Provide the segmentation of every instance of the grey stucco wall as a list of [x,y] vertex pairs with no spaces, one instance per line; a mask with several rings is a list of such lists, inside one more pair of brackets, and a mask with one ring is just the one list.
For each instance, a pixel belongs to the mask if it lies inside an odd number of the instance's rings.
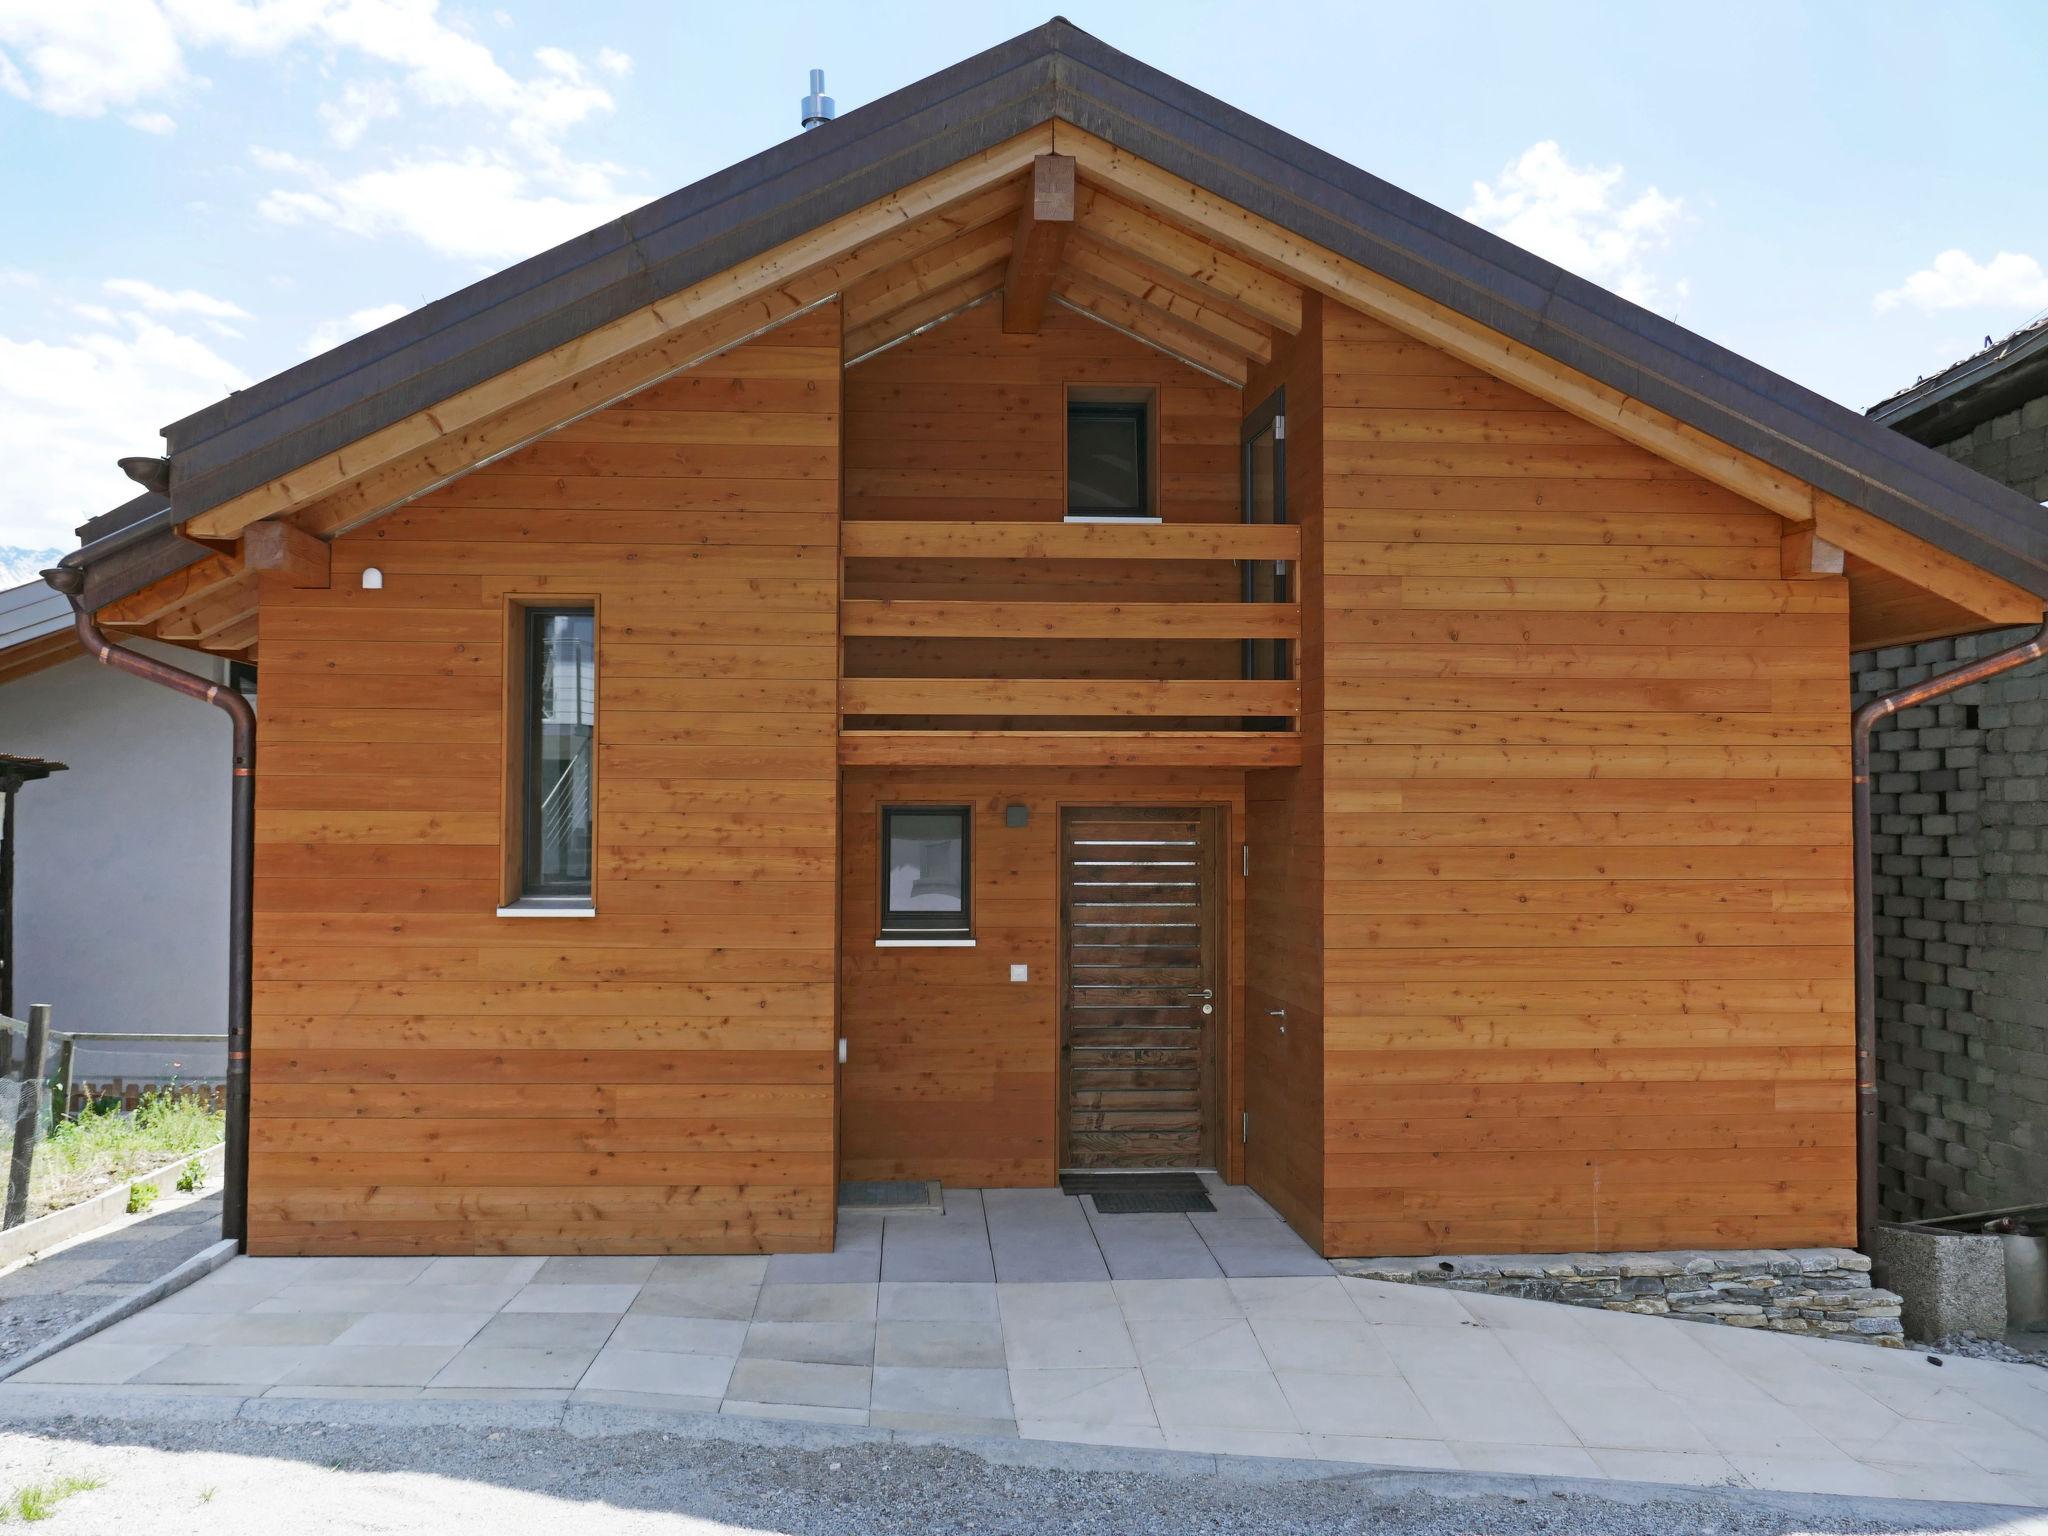
[[[1905,1220],[2048,1200],[2048,667],[2037,664],[1897,717],[1875,733],[1872,758],[1878,991],[1881,1191],[1886,1216]],[[1983,423],[1939,450],[2036,498],[2048,498],[2048,397]],[[1860,654],[1853,674],[1857,702],[2011,644],[2026,632],[2013,630]]]
[[[82,656],[0,687],[0,751],[65,761],[68,771],[24,787],[19,796],[16,886],[17,1008],[49,1001],[57,1027],[216,1033],[225,1027],[230,731],[221,711],[114,672]],[[79,1076],[218,1078],[225,1070],[225,1047],[122,1049],[80,1045]],[[224,663],[147,643],[141,650],[224,679]]]

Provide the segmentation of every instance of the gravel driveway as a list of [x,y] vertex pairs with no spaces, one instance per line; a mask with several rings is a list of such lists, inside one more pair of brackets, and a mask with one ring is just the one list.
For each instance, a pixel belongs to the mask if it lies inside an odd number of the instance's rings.
[[1985,1507],[1884,1506],[1805,1495],[1699,1494],[1631,1485],[1575,1486],[1454,1474],[1367,1473],[1308,1476],[1267,1463],[1075,1450],[1070,1466],[1041,1446],[1014,1453],[1026,1466],[937,1445],[829,1442],[859,1432],[761,1424],[724,1439],[646,1430],[629,1417],[547,1429],[376,1422],[387,1404],[326,1405],[342,1421],[149,1423],[86,1419],[18,1426],[0,1435],[0,1494],[69,1475],[101,1478],[101,1486],[66,1499],[46,1528],[53,1534],[115,1530],[144,1510],[154,1526],[204,1529],[212,1536],[392,1532],[637,1536],[748,1532],[849,1536],[870,1532],[1017,1533],[1021,1536],[1364,1532],[1382,1536],[1519,1536],[1524,1533],[1786,1536],[1794,1532],[2000,1531],[2003,1536],[2038,1527]]

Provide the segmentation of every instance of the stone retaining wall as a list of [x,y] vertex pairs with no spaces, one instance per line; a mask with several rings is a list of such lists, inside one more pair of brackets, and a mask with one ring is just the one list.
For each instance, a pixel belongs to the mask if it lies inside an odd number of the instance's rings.
[[1355,1277],[1538,1300],[1895,1347],[1904,1345],[1900,1296],[1871,1284],[1871,1259],[1850,1249],[1818,1249],[1412,1257],[1333,1261],[1339,1272]]

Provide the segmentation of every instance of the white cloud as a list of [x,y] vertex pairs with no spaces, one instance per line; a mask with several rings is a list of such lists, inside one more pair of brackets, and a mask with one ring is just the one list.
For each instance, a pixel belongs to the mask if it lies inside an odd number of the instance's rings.
[[1572,165],[1555,141],[1545,140],[1533,145],[1505,167],[1494,183],[1474,182],[1472,202],[1462,214],[1513,242],[1646,307],[1684,299],[1688,287],[1682,279],[1667,285],[1652,272],[1650,258],[1668,244],[1684,213],[1683,200],[1664,196],[1654,185],[1623,200],[1624,168]]
[[168,19],[154,3],[131,0],[0,0],[0,90],[60,116],[92,118],[161,94],[182,84],[186,77],[179,41]]
[[612,166],[567,163],[540,169],[511,155],[474,152],[462,157],[406,160],[349,177],[335,177],[320,167],[290,156],[258,151],[259,165],[296,174],[304,185],[273,190],[259,204],[264,216],[283,224],[324,223],[359,236],[407,235],[452,258],[494,263],[525,257],[587,230],[637,206],[645,197],[618,189]]
[[119,278],[108,280],[101,285],[106,292],[137,304],[151,314],[190,314],[209,319],[249,319],[249,313],[239,305],[190,288],[173,291],[164,289],[141,279]]
[[309,336],[306,349],[308,357],[323,353],[356,336],[364,334],[409,313],[408,305],[394,303],[355,310],[343,319],[324,321]]
[[9,463],[6,526],[0,528],[0,542],[73,546],[75,524],[128,498],[134,491],[113,466],[117,457],[162,451],[153,433],[158,426],[206,405],[249,382],[241,370],[202,341],[143,311],[131,309],[76,335],[52,339],[0,335],[0,462]]
[[2000,251],[1982,265],[1961,249],[1949,249],[1936,256],[1930,266],[1910,274],[1899,287],[1877,293],[1874,306],[1883,313],[1907,304],[1924,312],[1966,308],[1995,308],[2027,311],[2048,307],[2048,274],[2033,256]]
[[[96,117],[127,107],[126,121],[146,133],[169,133],[176,122],[161,110],[139,110],[143,104],[201,83],[190,71],[187,51],[212,47],[244,55],[274,55],[295,47],[321,48],[347,74],[339,98],[320,107],[338,143],[350,147],[376,119],[394,115],[399,91],[432,110],[481,112],[512,138],[538,154],[552,151],[562,132],[615,105],[609,91],[591,79],[576,54],[556,46],[536,49],[537,72],[522,76],[505,67],[489,46],[442,18],[437,0],[0,0],[0,90],[61,116]],[[627,55],[606,47],[596,54],[599,70],[617,76],[631,66]],[[347,67],[366,65],[396,71],[393,78],[355,75]]]

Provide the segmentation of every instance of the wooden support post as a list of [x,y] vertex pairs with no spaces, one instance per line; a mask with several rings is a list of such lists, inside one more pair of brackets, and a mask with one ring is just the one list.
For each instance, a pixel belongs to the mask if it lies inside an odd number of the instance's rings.
[[73,1037],[67,1035],[62,1039],[59,1050],[59,1067],[57,1077],[57,1089],[52,1119],[53,1125],[71,1117],[71,1101],[74,1090],[76,1041]]
[[1039,332],[1048,298],[1057,274],[1068,235],[1076,218],[1076,164],[1073,157],[1048,153],[1034,159],[1030,193],[1021,207],[1004,282],[1001,327],[1005,334],[1033,334]]
[[7,1230],[21,1225],[26,1218],[30,1180],[45,1090],[43,1075],[51,1009],[49,1004],[33,1004],[30,1009],[18,1088],[9,1180],[3,1224]]
[[1844,552],[1841,547],[1819,536],[1811,526],[1792,528],[1781,538],[1781,574],[1786,580],[1814,576],[1838,576],[1844,573]]

